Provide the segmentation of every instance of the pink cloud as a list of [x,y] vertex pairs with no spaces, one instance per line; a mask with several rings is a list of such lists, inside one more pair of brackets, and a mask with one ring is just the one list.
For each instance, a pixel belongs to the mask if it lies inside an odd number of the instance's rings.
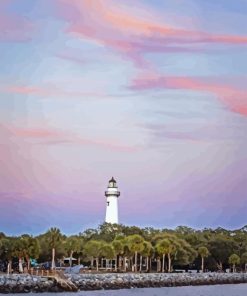
[[[113,1],[109,0],[107,2],[99,0],[87,0],[83,1],[71,0],[62,0],[57,3],[60,14],[68,23],[67,34],[73,34],[85,40],[89,40],[101,46],[105,46],[114,50],[124,58],[132,61],[137,67],[154,71],[153,65],[145,58],[144,54],[152,52],[175,52],[202,51],[201,46],[205,47],[206,44],[231,45],[247,45],[247,36],[211,33],[178,27],[159,21],[160,17],[158,11],[148,17],[143,15],[143,10],[134,8],[130,10],[128,7]],[[133,82],[132,88],[136,89],[163,88],[184,89],[209,92],[215,95],[232,111],[243,115],[247,115],[246,101],[246,97],[245,93],[237,88],[221,83],[217,84],[206,79],[183,77],[148,77],[138,78]]]
[[69,91],[61,89],[60,89],[54,85],[49,84],[49,85],[36,86],[18,85],[9,85],[0,87],[0,91],[7,93],[13,94],[17,94],[29,96],[34,95],[32,96],[53,97],[67,97],[72,98],[70,97],[76,98],[93,97],[102,98],[107,97],[107,94],[101,91],[84,92],[82,91]]
[[77,144],[88,145],[95,146],[99,146],[103,148],[104,148],[121,152],[136,152],[140,150],[140,147],[125,145],[126,144],[122,144],[115,140],[113,141],[106,141],[87,139],[78,138],[75,140]]
[[182,89],[196,91],[201,91],[211,93],[215,95],[222,102],[232,111],[238,113],[242,115],[247,116],[247,95],[246,91],[237,88],[223,83],[216,83],[211,80],[203,78],[185,77],[172,77],[160,76],[156,74],[152,74],[144,74],[133,80],[131,88],[135,90],[165,89]]
[[5,128],[9,134],[9,135],[17,137],[26,140],[28,139],[42,141],[37,143],[40,144],[52,145],[61,144],[67,144],[87,146],[93,146],[110,150],[122,152],[135,152],[141,149],[139,147],[133,146],[126,144],[121,143],[117,140],[113,140],[109,139],[109,140],[94,139],[84,138],[77,134],[74,134],[70,132],[47,127],[45,129],[44,127],[26,128],[8,127],[7,130],[5,126]]
[[60,132],[56,130],[51,129],[39,128],[14,128],[16,129],[11,129],[12,133],[16,136],[26,138],[60,138],[63,134]]
[[149,17],[142,15],[142,10],[129,9],[125,6],[120,7],[120,3],[109,0],[107,2],[98,0],[87,0],[83,1],[71,0],[62,0],[57,3],[59,13],[69,24],[67,33],[74,34],[80,38],[91,40],[97,44],[109,47],[125,57],[131,60],[139,66],[143,67],[147,66],[147,62],[143,56],[144,53],[153,52],[182,51],[197,50],[195,46],[215,43],[220,44],[247,45],[247,36],[238,36],[223,34],[212,34],[196,30],[190,30],[182,28],[178,28],[158,21],[159,16],[158,12]]
[[7,86],[2,88],[2,92],[3,91],[10,93],[21,94],[30,95],[34,94],[41,95],[46,95],[50,92],[42,88],[38,87],[27,86],[21,85],[10,85],[12,86]]

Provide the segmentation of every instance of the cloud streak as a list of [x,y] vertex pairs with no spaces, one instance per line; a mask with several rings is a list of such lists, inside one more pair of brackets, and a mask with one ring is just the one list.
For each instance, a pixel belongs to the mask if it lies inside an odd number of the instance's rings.
[[147,73],[149,74],[143,74],[133,80],[132,84],[130,88],[133,90],[143,91],[146,90],[169,89],[179,89],[211,93],[214,95],[222,102],[232,111],[242,115],[247,116],[247,96],[246,91],[223,83],[216,83],[210,79],[198,77],[199,78],[191,77],[172,77],[155,74]]
[[[141,15],[141,11],[134,13],[129,11],[126,7],[118,5],[118,3],[110,0],[106,2],[98,0],[87,0],[83,1],[71,0],[72,1],[65,0],[57,2],[59,13],[69,24],[67,33],[75,35],[84,39],[89,39],[100,45],[106,46],[113,49],[120,54],[131,60],[140,67],[147,67],[148,63],[144,57],[144,53],[159,52],[165,52],[192,51],[197,50],[197,46],[210,44],[235,45],[247,45],[247,36],[243,36],[223,34],[212,34],[197,30],[189,30],[185,28],[179,28],[160,22],[156,21],[158,14],[152,16],[149,20]],[[70,5],[74,9],[68,9]]]
[[109,150],[121,152],[136,152],[140,150],[140,147],[130,145],[121,143],[116,140],[105,140],[85,138],[80,136],[80,135],[69,132],[51,128],[37,127],[39,128],[25,128],[9,127],[6,129],[9,133],[9,135],[14,136],[25,141],[26,140],[37,140],[36,144],[54,145],[59,144],[65,144],[87,146],[96,147]]
[[28,85],[8,85],[0,87],[0,91],[4,93],[15,94],[19,95],[32,96],[44,97],[69,98],[67,97],[80,98],[90,97],[103,98],[107,97],[109,96],[105,93],[98,91],[89,92],[77,91],[68,91],[49,84],[49,85],[36,86]]
[[43,139],[51,138],[52,139],[60,139],[63,134],[63,133],[57,130],[45,128],[12,128],[11,131],[15,136],[23,138]]
[[[112,49],[125,59],[130,60],[140,69],[147,71],[157,72],[153,65],[147,58],[145,54],[150,53],[159,53],[198,52],[207,50],[213,46],[223,46],[230,45],[247,46],[247,36],[225,34],[209,33],[198,30],[189,30],[185,28],[178,28],[156,20],[160,18],[158,11],[148,19],[143,15],[141,10],[134,10],[130,11],[126,6],[120,6],[116,2],[108,0],[107,5],[102,1],[86,0],[81,2],[74,0],[70,1],[64,0],[57,3],[60,13],[69,23],[67,30],[67,34],[73,34],[85,40],[89,39],[99,45],[107,47]],[[206,79],[185,77],[170,77],[161,76],[153,78],[138,78],[133,81],[132,89],[138,90],[163,88],[176,89],[182,89],[206,92],[213,94],[232,111],[245,116],[247,115],[247,105],[245,92],[222,83],[211,82]],[[67,6],[72,4],[73,10],[66,10]]]

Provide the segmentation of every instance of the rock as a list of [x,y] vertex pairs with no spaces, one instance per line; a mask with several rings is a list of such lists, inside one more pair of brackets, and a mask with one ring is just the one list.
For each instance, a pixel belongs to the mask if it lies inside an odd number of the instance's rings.
[[150,273],[146,274],[118,273],[120,274],[115,273],[111,274],[68,274],[64,280],[60,280],[38,276],[22,275],[0,275],[0,293],[7,293],[50,292],[54,292],[84,290],[116,289],[139,287],[155,287],[176,286],[199,285],[227,284],[234,283],[247,283],[247,274],[243,273],[235,274],[218,273],[190,274],[164,274]]

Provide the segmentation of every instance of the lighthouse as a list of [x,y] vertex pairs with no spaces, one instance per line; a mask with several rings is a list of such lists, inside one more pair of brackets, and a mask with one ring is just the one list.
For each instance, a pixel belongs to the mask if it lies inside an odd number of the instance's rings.
[[120,192],[118,190],[117,184],[115,179],[112,177],[109,181],[107,189],[105,192],[106,200],[106,213],[105,222],[114,224],[114,223],[118,224],[118,197],[120,196]]

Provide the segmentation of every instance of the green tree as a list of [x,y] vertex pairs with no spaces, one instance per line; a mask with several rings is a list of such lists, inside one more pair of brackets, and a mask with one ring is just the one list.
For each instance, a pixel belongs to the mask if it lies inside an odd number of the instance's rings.
[[126,236],[134,235],[135,234],[139,235],[143,237],[143,230],[140,228],[136,226],[123,226],[122,229],[122,233]]
[[0,240],[0,254],[1,258],[7,261],[8,263],[7,269],[7,273],[10,274],[12,270],[12,260],[14,253],[14,239],[8,238],[4,238]]
[[64,247],[66,251],[69,256],[70,260],[70,268],[72,265],[73,254],[76,252],[80,252],[81,248],[80,241],[78,237],[76,236],[72,236],[67,238],[66,238],[65,242]]
[[197,256],[198,255],[194,248],[185,240],[181,238],[178,238],[176,242],[176,246],[177,246],[174,256],[174,264],[187,265],[193,262]]
[[142,229],[142,234],[143,238],[147,241],[152,241],[152,238],[160,234],[161,233],[162,233],[160,229],[155,229],[152,227],[144,227],[146,228]]
[[[143,244],[144,247],[140,254],[141,256],[142,257],[142,256],[146,258],[146,270],[148,273],[149,269],[149,259],[152,253],[153,249],[152,244],[148,241],[144,241]],[[140,263],[140,271],[142,271],[142,267]],[[142,263],[142,259],[140,260]]]
[[[110,260],[117,259],[115,258],[116,254],[114,248],[112,245],[113,244],[107,243],[103,243],[101,247],[100,252],[101,257],[105,258],[107,261]],[[115,266],[117,264],[116,260],[115,262]]]
[[119,256],[123,255],[124,251],[124,244],[123,239],[114,239],[114,242],[113,240],[112,245],[114,249],[116,256],[116,265],[115,263],[116,271],[119,267],[120,269],[120,264],[121,260],[120,260]]
[[203,273],[204,271],[204,258],[208,257],[209,256],[209,252],[207,248],[203,246],[201,246],[200,248],[199,246],[198,253],[200,255],[201,259],[201,269]]
[[234,251],[236,248],[236,244],[233,239],[224,234],[219,233],[221,234],[215,233],[211,238],[208,243],[208,248],[211,255],[215,260],[217,262],[217,266],[219,270],[222,270],[224,265],[225,267],[228,263],[228,259],[230,255],[234,253]]
[[169,254],[167,253],[171,253],[171,242],[167,239],[163,239],[159,241],[158,242],[156,246],[157,252],[161,257],[162,255],[162,272],[166,271],[165,270],[165,256]]
[[82,257],[86,256],[85,255],[84,248],[85,242],[84,238],[80,236],[76,236],[78,243],[78,248],[76,248],[75,255],[77,259],[78,257],[78,263],[80,266],[81,262]]
[[[168,261],[168,272],[172,272],[172,261],[176,264],[182,265],[186,265],[194,261],[194,260],[197,255],[197,253],[188,242],[181,238],[181,233],[179,236],[168,232],[162,232],[164,233],[160,234],[153,238],[153,243],[154,241],[156,246],[160,241],[165,239],[169,241],[169,249],[166,255],[167,255]],[[161,264],[157,264],[157,269],[157,270],[161,270],[158,267]]]
[[63,237],[59,229],[54,227],[52,228],[50,228],[46,235],[48,244],[52,251],[52,263],[51,268],[54,269],[55,269],[55,265],[56,249],[57,248],[59,244],[61,244]]
[[23,273],[23,259],[25,255],[25,246],[26,248],[25,242],[23,238],[19,237],[20,238],[15,238],[13,242],[13,256],[18,258],[19,264],[19,273]]
[[87,255],[91,260],[91,268],[93,268],[93,264],[95,258],[96,261],[96,269],[98,272],[99,268],[99,258],[101,255],[101,249],[105,242],[93,240],[89,240],[85,245],[84,250]]
[[133,267],[130,265],[127,265],[127,261],[129,258],[129,263],[131,264],[132,262],[131,258],[132,260],[133,253],[129,248],[129,244],[128,237],[125,237],[121,238],[123,245],[123,265],[125,273],[129,267]]
[[[177,252],[179,248],[179,240],[177,236],[172,234],[166,233],[167,234],[163,234],[163,239],[165,239],[167,240],[169,244],[168,245],[167,254],[166,252],[168,259],[168,272],[171,272],[172,268],[172,256],[176,255]],[[182,240],[181,241],[182,243]]]
[[27,235],[24,235],[20,238],[23,242],[23,250],[24,256],[27,262],[27,267],[29,271],[30,267],[30,259],[36,259],[39,257],[40,251],[40,247],[39,243],[37,239],[31,236]]
[[113,241],[115,238],[117,236],[121,234],[122,234],[122,230],[123,226],[120,224],[104,223],[100,225],[99,224],[98,231],[98,235],[97,239],[105,241],[109,243]]
[[245,273],[247,270],[247,252],[246,252],[242,254],[241,258],[241,262],[244,266]]
[[86,229],[84,232],[80,233],[79,232],[79,236],[83,238],[85,242],[86,242],[90,240],[94,240],[98,239],[98,230],[96,229],[88,228],[90,229]]
[[134,269],[136,273],[137,271],[137,255],[143,251],[144,247],[144,238],[141,236],[137,234],[135,234],[127,237],[127,238],[129,249],[134,255],[135,257],[135,267]]
[[229,258],[228,262],[229,262],[230,265],[232,265],[233,272],[236,272],[236,265],[239,265],[240,263],[240,257],[236,254],[232,254]]
[[111,260],[115,258],[115,251],[112,245],[113,244],[107,243],[103,243],[105,244],[102,244],[100,251],[100,255],[103,257],[107,259],[111,259]]

